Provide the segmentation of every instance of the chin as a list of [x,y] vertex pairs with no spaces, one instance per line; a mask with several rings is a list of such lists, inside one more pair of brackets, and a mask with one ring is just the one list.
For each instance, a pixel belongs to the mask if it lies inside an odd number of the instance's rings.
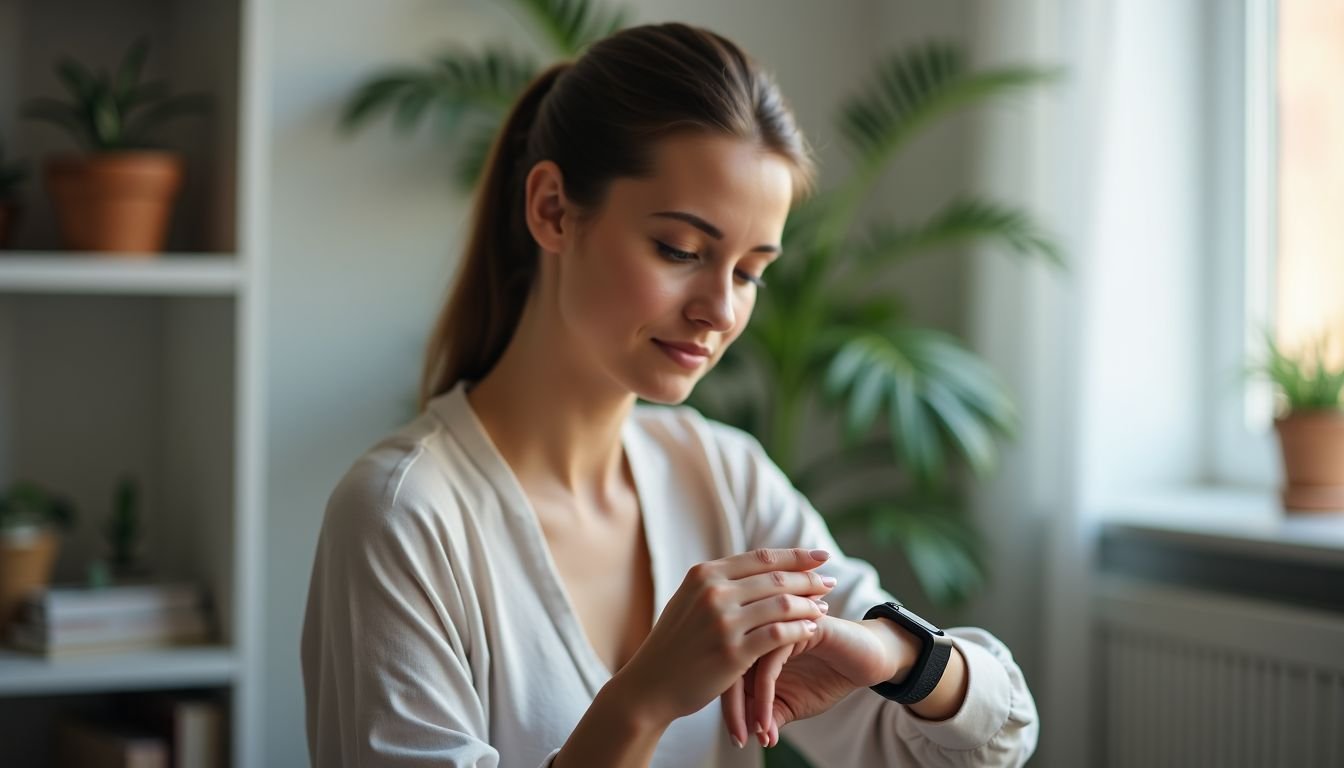
[[662,405],[679,405],[688,400],[699,378],[685,377],[680,380],[665,380],[654,382],[643,382],[638,386],[630,387],[638,398],[647,402]]

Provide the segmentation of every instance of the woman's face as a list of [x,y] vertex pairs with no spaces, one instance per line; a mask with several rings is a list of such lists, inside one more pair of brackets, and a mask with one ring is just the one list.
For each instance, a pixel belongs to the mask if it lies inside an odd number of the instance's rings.
[[655,403],[680,403],[745,328],[761,287],[757,284],[769,264],[778,257],[781,237],[793,194],[790,167],[784,159],[747,141],[727,137],[692,134],[666,138],[656,148],[654,174],[640,179],[623,178],[612,181],[602,207],[583,222],[556,261],[557,304],[566,339],[599,370],[624,389]]

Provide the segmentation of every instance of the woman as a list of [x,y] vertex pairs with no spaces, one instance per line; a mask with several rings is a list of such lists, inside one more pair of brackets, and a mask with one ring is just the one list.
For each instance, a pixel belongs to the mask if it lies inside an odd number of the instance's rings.
[[597,43],[575,63],[558,65],[538,77],[516,104],[490,156],[463,265],[429,346],[419,417],[358,459],[329,499],[312,578],[301,647],[311,756],[320,766],[743,766],[759,764],[758,744],[773,745],[782,733],[818,766],[1020,765],[1034,749],[1037,732],[1033,699],[1007,649],[984,630],[925,631],[895,610],[863,618],[888,600],[869,564],[842,555],[819,516],[750,436],[681,407],[635,406],[635,400],[680,404],[745,327],[768,265],[776,259],[789,205],[812,184],[808,148],[773,83],[732,43],[703,29],[669,24],[629,29]]

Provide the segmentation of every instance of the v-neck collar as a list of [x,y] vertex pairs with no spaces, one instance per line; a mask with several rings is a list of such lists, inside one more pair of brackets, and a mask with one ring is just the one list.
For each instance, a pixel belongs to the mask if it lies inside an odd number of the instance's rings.
[[[503,510],[515,523],[514,529],[520,533],[517,542],[523,553],[522,562],[539,593],[549,615],[590,688],[593,697],[613,675],[588,638],[576,609],[552,556],[535,510],[519,480],[489,436],[466,397],[468,382],[459,382],[444,398],[443,403],[453,430],[501,497]],[[651,625],[657,621],[667,597],[663,593],[664,580],[659,578],[660,555],[656,544],[667,539],[657,530],[663,517],[655,506],[658,495],[649,492],[650,478],[641,476],[647,463],[643,458],[644,444],[630,416],[621,427],[621,440],[630,469],[641,516],[641,528],[648,553],[653,595]]]

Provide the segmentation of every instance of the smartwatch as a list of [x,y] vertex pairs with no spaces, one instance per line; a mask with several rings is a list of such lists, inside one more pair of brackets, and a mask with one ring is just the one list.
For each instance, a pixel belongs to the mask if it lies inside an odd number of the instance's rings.
[[952,650],[952,639],[942,631],[905,607],[899,602],[887,602],[871,607],[864,616],[864,620],[882,618],[893,621],[920,639],[922,645],[919,656],[904,681],[899,684],[885,682],[870,686],[872,690],[890,700],[907,705],[916,703],[924,699],[934,690],[941,679]]

